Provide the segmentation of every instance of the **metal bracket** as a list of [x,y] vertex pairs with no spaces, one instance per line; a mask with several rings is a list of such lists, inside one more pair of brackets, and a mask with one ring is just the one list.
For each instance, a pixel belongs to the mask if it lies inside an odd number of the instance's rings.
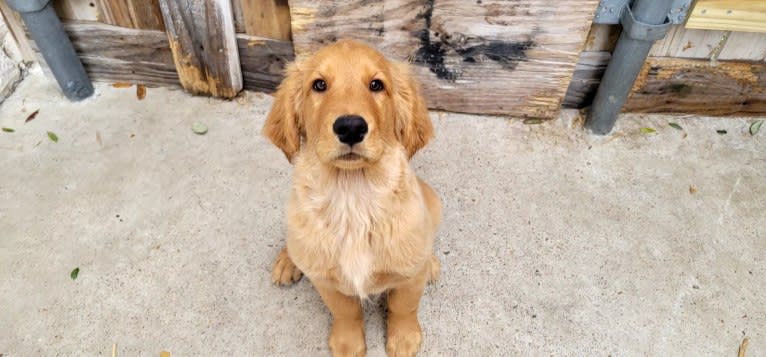
[[626,7],[622,14],[620,23],[623,25],[623,34],[626,34],[630,38],[641,41],[649,41],[653,42],[662,39],[668,31],[669,28],[672,24],[668,17],[663,24],[658,25],[643,23],[635,18],[630,7]]
[[[593,22],[599,24],[619,24],[624,9],[629,6],[632,1],[630,0],[601,0],[594,16]],[[691,4],[694,0],[673,0],[673,5],[668,15],[671,24],[683,24],[690,10]]]

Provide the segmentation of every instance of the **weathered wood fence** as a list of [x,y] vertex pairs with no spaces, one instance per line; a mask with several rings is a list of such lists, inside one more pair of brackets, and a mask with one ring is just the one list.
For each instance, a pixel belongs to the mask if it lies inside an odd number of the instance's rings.
[[[569,107],[587,106],[597,86],[619,33],[619,27],[591,24],[598,0],[569,0],[562,6],[546,0],[334,0],[54,0],[57,11],[93,80],[129,82],[158,86],[181,85],[191,93],[229,98],[243,89],[271,92],[279,84],[285,64],[339,38],[357,38],[374,45],[393,58],[411,62],[433,109],[539,118],[554,118],[562,104]],[[766,114],[766,34],[686,29],[680,25],[655,46],[625,108],[632,111],[683,112],[713,114]],[[37,60],[34,44],[27,39],[20,19],[0,0],[0,8],[28,61]]]

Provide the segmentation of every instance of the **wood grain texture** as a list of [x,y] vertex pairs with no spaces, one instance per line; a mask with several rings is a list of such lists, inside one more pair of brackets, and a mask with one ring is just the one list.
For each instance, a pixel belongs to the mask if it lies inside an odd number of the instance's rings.
[[[766,115],[766,64],[762,62],[732,61],[720,61],[713,63],[707,60],[684,59],[661,57],[649,57],[633,88],[624,109],[628,112],[683,113],[710,115]],[[563,105],[569,108],[583,108],[590,105],[595,94],[609,59],[609,52],[583,52]]]
[[718,56],[718,60],[746,60],[761,61],[766,60],[766,33],[740,32],[732,32],[728,38],[725,45]]
[[164,24],[159,4],[159,0],[97,0],[99,19],[105,23],[125,27],[139,29],[143,29],[164,30]]
[[4,20],[15,40],[19,48],[22,58],[26,62],[33,62],[38,60],[32,48],[32,41],[27,38],[25,31],[25,27],[19,14],[11,9],[10,8],[5,1],[0,0],[0,11]]
[[294,59],[292,42],[288,41],[276,40],[259,37],[240,34],[237,38],[240,59],[245,89],[273,92],[281,82],[283,78],[283,71],[287,63]]
[[99,12],[97,8],[95,0],[53,0],[52,2],[56,11],[58,16],[63,20],[75,20],[96,21],[99,17]]
[[595,96],[602,77],[611,58],[611,53],[607,51],[596,51],[592,52],[583,52],[575,68],[573,76],[562,104],[564,107],[573,108],[581,108],[590,104]]
[[280,40],[291,40],[291,23],[289,6],[286,0],[235,0],[240,3],[242,14],[242,19],[245,31],[249,35],[257,36]]
[[97,22],[71,21],[64,24],[66,30],[91,79],[102,81],[139,83],[155,86],[180,85],[165,32],[153,30],[140,30],[104,24]]
[[620,36],[622,28],[620,25],[600,24],[596,24],[594,23],[589,31],[583,51],[588,52],[607,51],[612,52],[616,46],[617,41]]
[[551,6],[547,0],[501,0],[467,1],[460,0],[420,1],[392,0],[379,1],[343,0],[330,3],[307,0],[290,0],[290,6],[296,55],[302,56],[340,38],[356,38],[372,44],[394,59],[407,60],[415,65],[413,71],[421,80],[431,108],[462,112],[493,114],[510,114],[527,117],[554,118],[568,86],[588,31],[597,0],[572,0],[565,7]]
[[760,0],[697,0],[691,13],[686,23],[686,28],[706,29],[732,31],[759,32],[766,32],[766,1]]
[[160,0],[161,9],[165,23],[167,36],[182,86],[189,92],[194,94],[230,98],[234,97],[243,87],[242,76],[230,0],[202,0],[191,3],[184,0]]
[[[140,83],[152,86],[180,86],[180,82],[165,32],[153,30],[137,30],[94,22],[72,21],[64,25],[89,75],[95,81]],[[238,35],[237,41],[241,58],[245,89],[273,92],[281,81],[285,64],[293,59],[293,51],[291,42],[274,40],[244,35]]]
[[701,30],[697,29],[685,29],[682,25],[678,25],[671,28],[666,37],[656,42],[650,52],[648,56],[657,57],[697,58],[702,59],[717,56],[724,47],[729,36],[726,31]]
[[766,115],[766,64],[759,62],[735,62],[723,61],[713,64],[709,61],[671,58],[649,58],[642,71],[625,106],[624,111],[635,112],[670,112],[709,115]]

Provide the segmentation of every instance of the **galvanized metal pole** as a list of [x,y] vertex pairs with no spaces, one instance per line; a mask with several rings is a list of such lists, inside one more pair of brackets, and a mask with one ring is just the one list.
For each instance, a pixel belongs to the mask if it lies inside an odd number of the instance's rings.
[[612,129],[621,110],[654,42],[664,37],[670,25],[668,15],[673,4],[672,0],[635,0],[632,7],[626,6],[623,11],[621,18],[623,29],[605,73],[600,84],[589,115],[584,126],[593,133],[600,135],[608,134]]
[[32,39],[36,44],[63,92],[70,100],[77,101],[87,98],[93,94],[94,88],[62,25],[49,0],[8,0],[8,4],[16,11],[20,12]]

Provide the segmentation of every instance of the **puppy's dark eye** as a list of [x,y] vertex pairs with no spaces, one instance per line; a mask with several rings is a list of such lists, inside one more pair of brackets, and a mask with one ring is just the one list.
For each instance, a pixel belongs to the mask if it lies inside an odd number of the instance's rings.
[[324,80],[320,79],[318,79],[313,82],[312,89],[317,92],[322,92],[326,90],[327,88],[327,84]]
[[369,89],[374,92],[378,92],[383,90],[384,89],[384,85],[382,81],[375,79],[377,80],[373,80],[370,82]]

